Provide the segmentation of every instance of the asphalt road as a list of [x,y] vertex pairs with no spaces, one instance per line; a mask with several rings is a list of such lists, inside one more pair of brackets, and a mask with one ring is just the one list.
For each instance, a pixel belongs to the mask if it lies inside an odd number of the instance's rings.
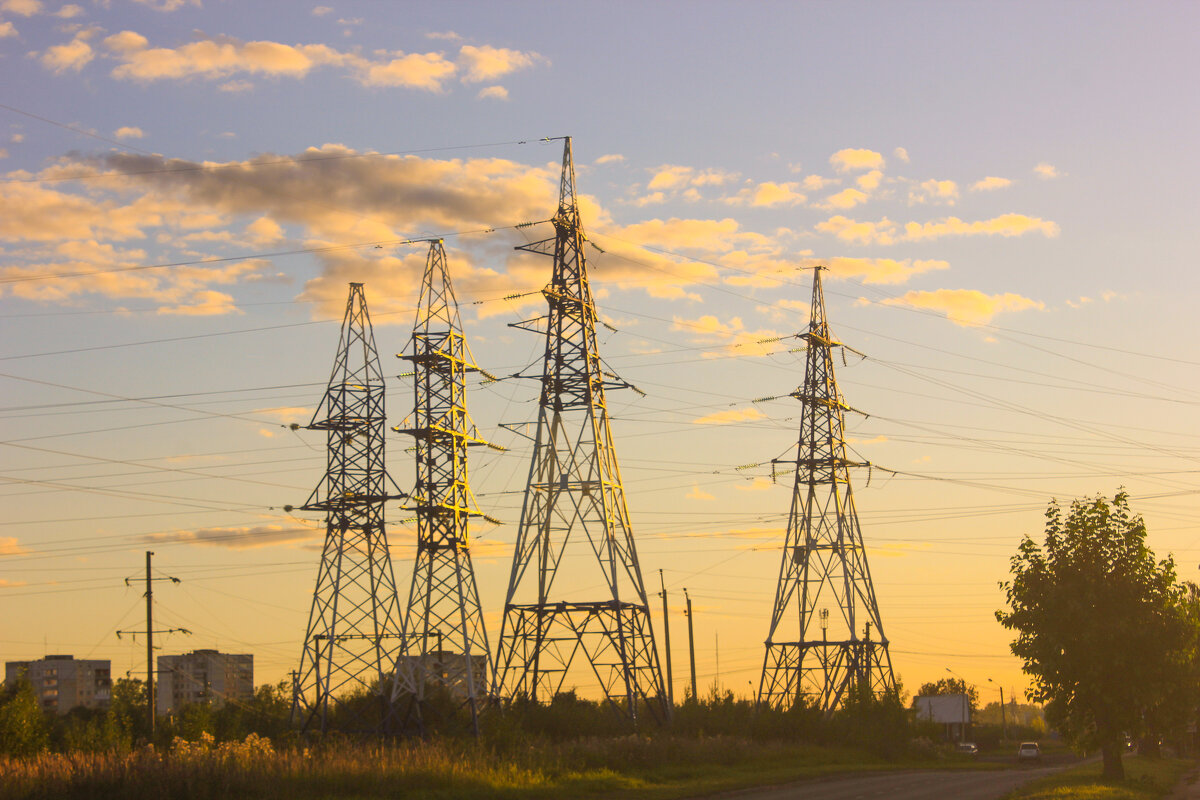
[[724,794],[719,798],[731,800],[866,800],[877,798],[888,800],[995,800],[1030,780],[1058,771],[1061,766],[990,771],[920,771],[886,772],[838,776],[771,787],[763,787]]

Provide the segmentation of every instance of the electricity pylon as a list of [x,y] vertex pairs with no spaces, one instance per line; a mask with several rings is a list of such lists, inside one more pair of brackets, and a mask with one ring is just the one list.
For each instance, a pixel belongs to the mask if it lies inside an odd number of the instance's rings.
[[386,693],[395,660],[403,644],[403,628],[384,523],[384,502],[402,496],[385,470],[385,387],[361,283],[351,283],[338,351],[326,393],[307,428],[327,431],[327,473],[302,509],[326,513],[326,534],[293,702],[292,721],[304,732],[338,730],[364,732],[380,730],[388,710]]
[[[759,702],[782,710],[797,704],[815,705],[828,715],[852,696],[881,695],[896,690],[886,638],[883,630],[854,503],[849,468],[869,465],[847,459],[843,413],[849,411],[836,385],[832,349],[845,346],[833,339],[827,322],[821,278],[821,266],[815,271],[809,328],[802,336],[808,347],[803,387],[792,395],[803,403],[797,456],[795,464],[795,480],[789,520],[758,696]],[[836,609],[831,628],[830,606]]]
[[[503,698],[548,702],[564,688],[577,654],[586,659],[606,699],[636,725],[641,704],[662,719],[668,712],[645,588],[638,561],[605,402],[605,389],[630,386],[604,371],[596,343],[596,312],[589,284],[583,249],[585,239],[576,198],[571,138],[565,139],[558,209],[553,219],[554,237],[517,248],[553,257],[552,279],[543,292],[549,307],[547,316],[514,326],[544,331],[545,346],[534,451],[520,521],[497,654],[496,693]],[[563,564],[567,551],[581,557]]]
[[[392,701],[406,707],[401,711],[407,718],[425,704],[427,691],[439,689],[469,711],[472,729],[478,735],[478,715],[488,690],[489,647],[470,556],[469,517],[481,516],[468,482],[468,446],[490,444],[479,438],[466,404],[466,374],[478,371],[462,331],[458,307],[448,272],[443,242],[431,241],[412,340],[412,354],[398,356],[414,363],[415,408],[411,427],[392,428],[416,439],[416,482],[407,505],[417,513],[417,552],[406,617],[407,645],[397,664],[398,679]],[[406,682],[417,692],[403,697]]]

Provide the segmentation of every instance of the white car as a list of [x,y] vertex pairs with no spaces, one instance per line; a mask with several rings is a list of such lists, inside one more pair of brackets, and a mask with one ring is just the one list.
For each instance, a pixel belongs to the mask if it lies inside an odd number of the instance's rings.
[[1036,763],[1040,762],[1042,756],[1039,745],[1035,742],[1025,742],[1020,744],[1017,756],[1017,760],[1021,763],[1030,762]]

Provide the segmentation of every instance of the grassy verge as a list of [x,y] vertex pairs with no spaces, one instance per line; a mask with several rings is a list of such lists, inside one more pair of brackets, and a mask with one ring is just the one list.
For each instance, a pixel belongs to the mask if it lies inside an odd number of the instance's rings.
[[245,742],[182,744],[168,753],[146,748],[130,753],[50,754],[22,759],[0,759],[0,800],[146,799],[205,800],[232,797],[271,800],[340,800],[477,798],[491,800],[571,798],[609,798],[667,800],[757,785],[769,785],[840,772],[937,766],[970,768],[978,766],[967,761],[886,761],[853,749],[775,742],[758,742],[732,737],[628,737],[557,742],[542,740],[502,746],[436,740],[370,746],[347,743],[315,749],[274,749],[267,740],[252,738]]
[[1119,784],[1104,783],[1100,777],[1102,766],[1099,762],[1088,763],[1033,782],[1009,795],[1006,800],[1156,800],[1167,796],[1194,762],[1180,759],[1148,759],[1138,756],[1125,757],[1126,780]]

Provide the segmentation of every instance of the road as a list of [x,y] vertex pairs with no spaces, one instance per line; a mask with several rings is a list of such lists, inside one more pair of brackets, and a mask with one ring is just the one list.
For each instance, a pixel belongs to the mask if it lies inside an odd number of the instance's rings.
[[771,787],[761,787],[719,795],[721,799],[736,800],[868,800],[872,798],[883,798],[887,800],[929,800],[933,798],[949,800],[995,800],[1030,780],[1058,771],[1061,766],[990,771],[948,771],[924,770],[844,775]]

